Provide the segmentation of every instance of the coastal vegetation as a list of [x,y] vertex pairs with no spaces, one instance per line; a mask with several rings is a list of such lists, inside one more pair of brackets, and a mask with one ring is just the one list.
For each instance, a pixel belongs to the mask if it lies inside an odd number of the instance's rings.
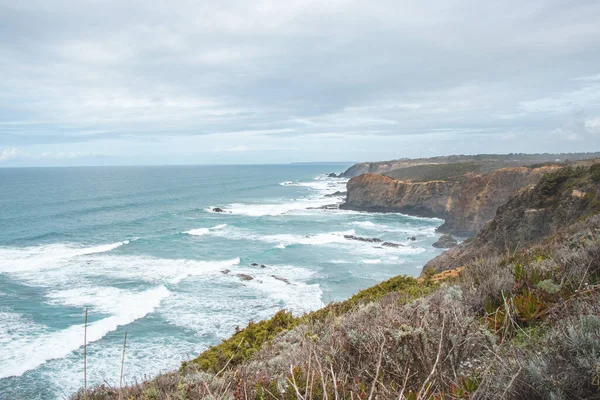
[[[505,205],[499,208],[496,217],[475,239],[451,251],[463,252],[471,246],[494,250],[469,258],[457,268],[437,273],[428,268],[420,279],[399,276],[360,292],[351,298],[306,315],[294,316],[282,309],[269,320],[249,324],[231,337],[182,365],[179,371],[164,374],[147,381],[128,385],[121,390],[107,384],[76,395],[75,399],[204,399],[375,399],[600,399],[600,207],[595,206],[599,185],[600,163],[588,167],[569,167],[549,173],[533,187],[520,191]],[[533,203],[546,210],[543,218],[523,219],[519,210],[530,210]],[[496,239],[509,232],[517,236],[518,245],[500,248]],[[520,228],[538,229],[547,225],[553,228],[535,237]]]

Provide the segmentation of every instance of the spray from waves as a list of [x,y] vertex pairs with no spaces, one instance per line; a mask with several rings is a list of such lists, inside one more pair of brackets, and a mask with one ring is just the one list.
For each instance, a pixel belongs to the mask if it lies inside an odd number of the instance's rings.
[[59,262],[77,257],[89,255],[109,252],[130,243],[127,239],[126,241],[109,244],[90,247],[79,247],[69,244],[57,244],[20,248],[0,248],[0,272],[8,273],[21,271],[36,270],[53,267]]
[[349,243],[348,240],[343,236],[348,235],[354,235],[356,231],[352,230],[345,231],[322,233],[306,236],[290,234],[286,234],[266,235],[261,237],[261,240],[272,243],[278,243],[279,246],[283,245],[286,246],[298,244],[303,245],[324,245],[336,243]]
[[[275,248],[284,249],[289,246],[298,245],[329,246],[327,245],[340,245],[348,247],[350,253],[366,256],[378,256],[382,254],[391,254],[412,255],[419,254],[425,251],[424,247],[406,246],[396,248],[379,246],[375,243],[364,242],[348,240],[345,236],[350,235],[355,235],[356,231],[352,229],[344,231],[328,232],[309,235],[285,234],[261,235],[245,229],[232,226],[227,226],[226,228],[209,232],[210,235],[214,236],[225,237],[229,239],[242,240],[259,241],[276,244]],[[435,228],[430,228],[434,235]]]
[[276,247],[281,249],[291,245],[325,245],[335,243],[349,243],[348,239],[345,238],[344,235],[355,235],[355,230],[321,233],[310,235],[283,234],[265,235],[261,235],[245,229],[229,226],[227,228],[209,232],[207,233],[213,236],[225,237],[230,239],[259,241],[278,244]]
[[[0,345],[0,378],[22,375],[26,371],[36,368],[50,360],[64,357],[81,347],[81,339],[84,333],[84,325],[72,325],[62,331],[48,332],[43,332],[38,335],[27,335],[13,338],[10,343]],[[114,315],[91,323],[87,329],[87,338],[90,343],[102,339],[105,335],[121,326],[127,325],[153,312],[160,304],[162,300],[169,296],[169,291],[163,286],[145,291],[128,295],[124,298],[120,298]]]
[[[429,237],[433,237],[437,236],[435,226],[412,226],[407,224],[401,227],[396,227],[379,223],[374,223],[371,221],[355,221],[350,224],[356,226],[362,229],[367,230],[381,232],[400,233],[408,235],[413,235]],[[415,217],[409,217],[418,222],[422,222],[425,218]],[[428,220],[437,220],[432,218]]]
[[[220,338],[228,337],[241,323],[269,318],[278,310],[286,309],[297,315],[322,307],[322,291],[319,285],[307,282],[315,277],[315,270],[289,265],[270,265],[265,268],[254,268],[247,266],[239,266],[233,273],[216,275],[207,279],[198,280],[193,283],[193,290],[176,291],[161,306],[158,314],[174,325],[195,331],[198,336],[215,335]],[[237,275],[239,272],[254,277],[248,281],[241,281]],[[230,290],[233,283],[235,290]]]
[[224,228],[228,225],[226,224],[221,224],[215,226],[211,228],[202,228],[194,229],[184,232],[185,233],[192,236],[201,236],[209,234],[212,231],[219,230]]
[[65,287],[75,286],[80,287],[91,286],[100,279],[105,279],[130,282],[141,282],[153,284],[169,284],[174,285],[189,277],[206,275],[216,273],[225,268],[229,268],[239,264],[240,259],[236,258],[227,260],[201,261],[182,259],[166,259],[141,256],[104,254],[86,258],[84,268],[80,259],[70,259],[57,264],[55,268],[46,268],[42,270],[26,270],[13,273],[11,277],[17,281],[28,285],[61,289]]
[[[282,203],[245,204],[241,203],[233,203],[224,208],[225,212],[224,214],[249,216],[252,217],[279,216],[294,213],[294,214],[310,212],[323,206],[340,203],[339,199],[335,199],[319,197],[314,197],[310,198],[304,198]],[[214,212],[212,207],[207,207],[205,211],[210,212]]]
[[[335,204],[339,204],[343,201],[339,198],[325,197],[328,195],[344,190],[347,179],[331,178],[324,176],[317,176],[313,181],[305,182],[298,182],[286,181],[278,184],[282,186],[305,187],[310,191],[309,195],[290,201],[286,200],[278,203],[250,204],[234,203],[224,208],[226,214],[242,215],[254,217],[273,216],[278,216],[293,213],[306,212],[319,207]],[[210,212],[214,212],[214,207],[209,207],[204,210]]]

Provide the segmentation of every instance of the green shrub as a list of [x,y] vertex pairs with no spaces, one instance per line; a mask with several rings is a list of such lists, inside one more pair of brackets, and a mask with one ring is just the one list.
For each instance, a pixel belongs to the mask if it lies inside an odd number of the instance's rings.
[[600,182],[600,163],[595,163],[597,164],[593,164],[590,168],[590,176],[593,182]]
[[[200,369],[209,372],[216,373],[227,366],[235,366],[248,359],[266,343],[270,341],[278,334],[295,326],[299,321],[288,312],[282,309],[270,319],[258,322],[250,322],[247,327],[239,331],[218,345],[210,347],[191,362]],[[187,364],[185,364],[181,367],[185,368]]]
[[541,191],[542,195],[547,196],[551,196],[557,194],[560,188],[563,184],[569,180],[583,176],[585,173],[585,168],[581,167],[576,167],[574,168],[569,166],[547,174],[543,176],[543,177],[539,183],[538,186]]

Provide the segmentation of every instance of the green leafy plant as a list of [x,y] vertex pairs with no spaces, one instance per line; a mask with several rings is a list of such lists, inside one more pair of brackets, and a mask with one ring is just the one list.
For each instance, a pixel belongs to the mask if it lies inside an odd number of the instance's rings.
[[542,318],[545,314],[547,310],[547,306],[537,294],[531,291],[524,289],[522,294],[515,296],[512,300],[519,319],[521,321],[527,323]]

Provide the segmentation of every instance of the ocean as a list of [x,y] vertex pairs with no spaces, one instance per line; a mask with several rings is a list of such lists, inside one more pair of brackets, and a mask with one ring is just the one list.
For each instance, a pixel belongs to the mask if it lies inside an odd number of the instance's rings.
[[[182,361],[190,359],[252,321],[268,318],[282,308],[298,315],[319,308],[331,301],[343,300],[362,289],[399,274],[418,276],[424,263],[441,252],[430,245],[440,236],[434,231],[443,221],[396,214],[379,214],[318,208],[343,201],[342,197],[326,196],[345,189],[346,179],[326,177],[329,172],[340,172],[350,165],[305,165],[108,167],[0,169],[0,399],[64,399],[83,386],[84,309],[88,307],[87,385],[107,383],[118,386],[124,332],[128,334],[123,377],[127,383],[142,380],[179,367]],[[375,243],[346,239],[344,235],[376,238],[404,245],[394,249]],[[213,212],[214,207],[221,207],[225,212]]]

